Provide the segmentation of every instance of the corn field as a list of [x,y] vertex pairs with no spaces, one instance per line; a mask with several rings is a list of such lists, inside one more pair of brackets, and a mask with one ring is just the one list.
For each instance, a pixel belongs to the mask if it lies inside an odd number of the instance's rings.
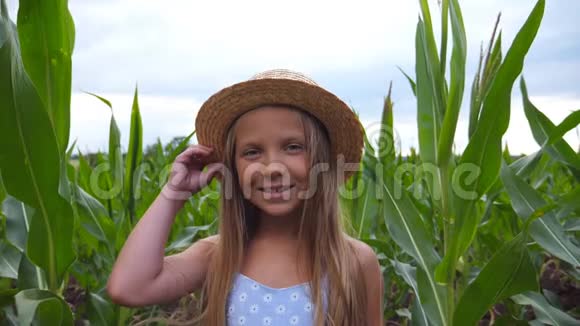
[[[339,193],[348,231],[374,248],[380,260],[385,283],[384,314],[386,325],[580,325],[580,154],[561,137],[580,124],[580,109],[573,112],[557,126],[531,102],[523,75],[524,60],[540,28],[546,1],[539,0],[507,49],[502,48],[502,36],[497,26],[481,53],[474,81],[466,80],[466,34],[459,0],[441,0],[437,11],[424,0],[419,0],[420,12],[414,41],[415,71],[403,71],[416,98],[419,148],[404,156],[395,150],[393,115],[397,112],[389,91],[385,98],[378,142],[366,137],[361,167]],[[76,28],[66,0],[41,1],[20,0],[17,20],[9,17],[5,0],[0,0],[0,325],[115,325],[164,323],[155,318],[187,319],[188,303],[195,299],[195,294],[171,305],[133,309],[112,304],[104,289],[113,264],[127,236],[166,182],[174,158],[191,143],[196,131],[166,144],[144,144],[137,88],[132,107],[129,141],[124,147],[111,102],[95,94],[85,95],[103,103],[103,114],[110,108],[109,146],[107,153],[83,153],[69,142],[72,62]],[[197,240],[216,233],[220,184],[216,181],[190,199],[175,220],[166,249],[167,254],[179,252]],[[501,144],[510,120],[510,103],[514,86],[521,90],[526,118],[540,150],[528,155],[514,156]],[[462,104],[469,109],[468,145],[460,154],[453,149],[458,118]],[[436,40],[432,18],[435,13],[441,15],[440,40]]]

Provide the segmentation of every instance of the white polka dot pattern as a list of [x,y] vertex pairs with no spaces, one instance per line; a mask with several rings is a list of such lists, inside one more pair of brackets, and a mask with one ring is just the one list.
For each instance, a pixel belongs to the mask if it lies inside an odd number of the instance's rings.
[[[232,290],[229,294],[226,308],[227,326],[240,325],[300,325],[309,326],[313,325],[314,311],[314,305],[310,298],[309,283],[305,283],[293,286],[279,289],[266,286],[242,274],[236,273]],[[324,295],[325,308],[327,306],[326,295]]]

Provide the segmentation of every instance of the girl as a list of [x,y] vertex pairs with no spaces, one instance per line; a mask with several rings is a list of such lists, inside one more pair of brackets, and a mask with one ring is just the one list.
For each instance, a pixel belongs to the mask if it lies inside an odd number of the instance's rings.
[[[169,181],[129,236],[115,264],[106,289],[115,303],[128,306],[142,306],[169,302],[201,289],[201,315],[194,321],[206,325],[382,325],[383,288],[382,277],[377,257],[369,246],[346,235],[341,224],[337,188],[358,169],[363,143],[363,129],[356,116],[345,103],[303,75],[286,70],[271,70],[224,89],[210,97],[202,106],[196,119],[196,129],[199,145],[192,145],[175,159]],[[216,176],[221,182],[221,208],[218,234],[195,242],[182,253],[164,257],[164,247],[174,218],[188,197],[204,188]]]

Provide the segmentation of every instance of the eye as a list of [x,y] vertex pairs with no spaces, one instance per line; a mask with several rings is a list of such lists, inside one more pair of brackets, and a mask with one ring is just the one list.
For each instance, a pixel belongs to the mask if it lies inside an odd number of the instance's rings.
[[249,150],[244,151],[242,155],[245,157],[252,157],[258,154],[259,152],[258,150],[254,149],[247,149]]
[[299,152],[303,150],[304,148],[305,147],[300,144],[294,143],[296,144],[290,144],[286,147],[289,151],[294,152]]

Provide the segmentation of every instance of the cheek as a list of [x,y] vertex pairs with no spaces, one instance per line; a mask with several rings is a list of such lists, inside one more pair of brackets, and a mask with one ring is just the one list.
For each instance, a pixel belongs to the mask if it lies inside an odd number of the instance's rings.
[[306,182],[308,181],[310,168],[309,163],[305,158],[304,158],[294,161],[290,166],[291,170],[295,178],[299,179],[302,182]]
[[260,168],[259,164],[249,164],[245,163],[241,162],[243,163],[238,163],[236,167],[238,176],[238,180],[242,185],[251,183],[252,179],[255,179],[256,177],[260,172]]

